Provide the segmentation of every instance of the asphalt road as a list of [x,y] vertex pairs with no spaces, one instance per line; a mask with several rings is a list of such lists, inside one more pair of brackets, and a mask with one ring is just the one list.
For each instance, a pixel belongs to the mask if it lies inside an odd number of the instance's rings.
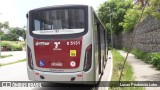
[[[29,81],[27,75],[27,73],[26,62],[22,62],[14,64],[1,67],[0,68],[0,81],[6,81],[4,82],[9,81]],[[33,87],[0,87],[0,90],[23,90],[21,89],[26,90],[106,90],[109,88],[101,86],[97,87],[82,85],[71,85],[71,87],[64,87],[64,85],[59,84],[55,84],[51,86],[55,86],[53,87],[35,87],[37,88]],[[101,79],[103,81],[110,81],[111,77],[112,69],[112,59],[108,59],[107,64],[105,68],[105,70],[103,75]],[[111,53],[109,53],[109,57],[111,57]]]

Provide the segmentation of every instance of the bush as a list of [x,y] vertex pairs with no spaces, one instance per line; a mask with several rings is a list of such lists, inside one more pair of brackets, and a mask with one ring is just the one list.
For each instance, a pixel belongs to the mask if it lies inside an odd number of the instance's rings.
[[10,47],[11,45],[12,44],[8,41],[0,41],[2,42],[1,44],[2,48],[4,46]]
[[21,42],[22,47],[26,47],[26,42]]
[[1,41],[1,45],[2,47],[5,46],[13,51],[21,51],[22,49],[22,45],[17,42],[11,41]]
[[12,51],[21,51],[22,49],[23,48],[19,45],[15,45],[17,44],[11,46]]
[[135,56],[136,58],[141,59],[147,63],[153,64],[153,66],[154,66],[158,69],[160,70],[160,53],[148,53],[137,49],[133,49],[135,50],[132,50],[132,52]]
[[127,53],[129,49],[125,47],[123,47],[122,50],[126,51]]
[[160,69],[160,53],[155,53],[150,55],[151,59],[149,60],[151,60],[151,64],[152,64],[159,69]]
[[145,60],[146,56],[148,56],[148,53],[145,52],[137,49],[133,49],[135,50],[132,50],[132,52],[135,56],[136,58]]

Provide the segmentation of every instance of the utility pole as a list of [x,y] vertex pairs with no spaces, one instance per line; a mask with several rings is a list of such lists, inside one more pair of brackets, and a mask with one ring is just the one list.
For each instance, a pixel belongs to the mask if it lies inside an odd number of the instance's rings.
[[112,22],[111,18],[112,20],[111,13],[111,8],[110,7],[106,7],[108,10],[109,8],[110,18],[110,26],[111,38],[111,46],[113,49],[113,42],[112,29]]

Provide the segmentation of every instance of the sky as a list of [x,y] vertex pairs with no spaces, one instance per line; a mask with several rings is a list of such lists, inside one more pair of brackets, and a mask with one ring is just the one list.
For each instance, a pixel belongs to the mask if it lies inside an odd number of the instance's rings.
[[97,10],[100,4],[104,3],[104,2],[108,0],[0,0],[0,22],[9,21],[10,26],[13,27],[21,27],[26,26],[27,21],[26,18],[26,13],[30,10],[41,7],[56,5],[73,4],[81,4],[88,5],[92,6],[95,10]]

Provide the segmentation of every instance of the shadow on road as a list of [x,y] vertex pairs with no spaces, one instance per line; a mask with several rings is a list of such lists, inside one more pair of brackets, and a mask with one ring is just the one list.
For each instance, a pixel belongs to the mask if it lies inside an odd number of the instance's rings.
[[34,90],[93,90],[93,86],[88,85],[84,85],[72,84],[58,84],[52,83],[48,83],[44,86],[48,86],[46,87],[42,87],[31,89]]
[[107,86],[103,84],[107,84],[103,82],[99,82],[95,85],[91,85],[77,84],[64,84],[60,83],[62,84],[52,83],[43,83],[43,87],[39,87],[31,89],[33,90],[100,90],[103,89],[98,87],[102,87],[104,88]]

